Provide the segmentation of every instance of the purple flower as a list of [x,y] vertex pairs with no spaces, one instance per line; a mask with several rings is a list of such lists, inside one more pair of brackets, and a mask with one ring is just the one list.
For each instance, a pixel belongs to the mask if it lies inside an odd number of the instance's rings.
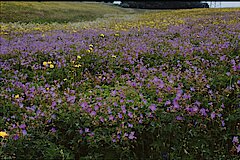
[[137,138],[134,136],[135,132],[134,131],[130,133],[128,137],[130,140],[135,139]]
[[89,132],[89,128],[85,128],[85,132],[88,133]]
[[211,119],[214,119],[216,117],[216,113],[214,112],[212,112],[211,115]]
[[17,134],[13,136],[14,141],[15,140],[18,140],[19,138],[19,136]]
[[183,121],[183,117],[181,116],[177,116],[176,119],[177,120],[181,121],[182,119]]
[[120,113],[118,113],[118,117],[121,119],[122,118],[122,114]]
[[18,127],[22,129],[26,128],[26,125],[25,124],[22,124]]
[[224,120],[221,120],[222,127],[226,126],[225,125],[225,124]]
[[156,105],[155,104],[151,104],[149,107],[149,108],[153,113],[156,109]]
[[97,115],[96,114],[96,112],[95,111],[91,111],[90,115],[93,116]]
[[114,116],[110,115],[109,118],[109,120],[113,120],[114,118]]
[[238,144],[239,142],[238,137],[236,136],[234,136],[232,141],[234,144]]
[[56,132],[56,130],[53,126],[50,131],[54,133]]
[[133,125],[129,123],[128,122],[128,127],[131,128],[133,127]]
[[240,144],[235,148],[237,149],[237,153],[239,153],[240,151]]
[[128,112],[128,115],[131,119],[133,116],[132,112]]
[[22,130],[22,133],[24,136],[27,135],[27,131],[26,130]]
[[206,109],[202,108],[201,108],[199,112],[200,112],[202,116],[207,116]]

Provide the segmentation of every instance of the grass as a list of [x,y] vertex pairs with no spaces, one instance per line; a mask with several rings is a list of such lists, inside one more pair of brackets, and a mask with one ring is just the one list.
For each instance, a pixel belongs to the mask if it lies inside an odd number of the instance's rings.
[[1,22],[7,23],[10,22],[23,22],[27,23],[31,22],[38,23],[43,23],[48,22],[46,23],[57,22],[62,23],[71,22],[75,22],[90,21],[95,20],[98,18],[102,18],[108,16],[120,14],[127,14],[139,12],[139,9],[138,11],[131,9],[122,8],[112,5],[102,3],[92,2],[16,2],[1,2],[1,12],[0,14],[1,18]]

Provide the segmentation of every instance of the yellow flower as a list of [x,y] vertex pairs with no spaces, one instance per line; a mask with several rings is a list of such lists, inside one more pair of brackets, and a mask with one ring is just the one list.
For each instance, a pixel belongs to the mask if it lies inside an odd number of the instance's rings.
[[90,51],[94,50],[92,49],[94,48],[89,48]]
[[70,61],[74,64],[76,62],[74,61]]
[[114,36],[119,37],[120,36],[117,32]]
[[78,65],[74,65],[74,67],[78,68],[82,66],[79,64]]
[[105,35],[104,34],[100,34],[100,37],[105,37]]
[[81,56],[77,56],[77,59],[81,59]]
[[47,64],[47,62],[44,61],[43,64],[45,67]]
[[62,80],[66,81],[68,79],[66,78]]
[[87,52],[88,53],[90,53],[92,51],[88,49]]
[[90,44],[89,47],[93,48],[93,46],[94,45]]
[[9,135],[5,132],[1,131],[0,134],[0,136],[4,138],[8,136]]
[[19,94],[15,95],[15,98],[18,99],[19,98]]
[[49,64],[52,64],[52,62],[50,61],[46,62]]
[[49,89],[50,88],[46,88],[47,92]]
[[112,55],[112,58],[116,58],[116,55]]
[[54,65],[52,64],[50,64],[50,68],[54,68]]

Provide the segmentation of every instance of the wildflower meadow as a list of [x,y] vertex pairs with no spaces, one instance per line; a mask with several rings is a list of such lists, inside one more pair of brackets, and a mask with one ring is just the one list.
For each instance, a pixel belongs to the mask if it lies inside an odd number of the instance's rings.
[[202,160],[209,159],[223,160],[228,159],[239,159],[240,151],[240,35],[240,9],[236,8],[226,9],[157,10],[131,12],[107,17],[102,17],[81,22],[9,22],[1,22],[0,43],[0,116],[0,159],[161,159],[165,160],[196,159]]

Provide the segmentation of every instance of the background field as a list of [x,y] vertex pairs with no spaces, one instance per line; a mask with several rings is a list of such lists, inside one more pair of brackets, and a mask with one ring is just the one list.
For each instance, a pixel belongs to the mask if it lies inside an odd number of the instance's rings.
[[78,22],[90,20],[94,20],[98,18],[103,18],[104,16],[108,16],[122,14],[129,14],[139,12],[144,12],[139,10],[127,9],[122,8],[112,5],[103,3],[89,2],[81,2],[83,3],[75,2],[1,2],[1,10],[0,14],[1,18],[1,22],[18,22],[16,21],[25,22],[36,22],[36,23],[55,22],[63,23],[70,22]]

